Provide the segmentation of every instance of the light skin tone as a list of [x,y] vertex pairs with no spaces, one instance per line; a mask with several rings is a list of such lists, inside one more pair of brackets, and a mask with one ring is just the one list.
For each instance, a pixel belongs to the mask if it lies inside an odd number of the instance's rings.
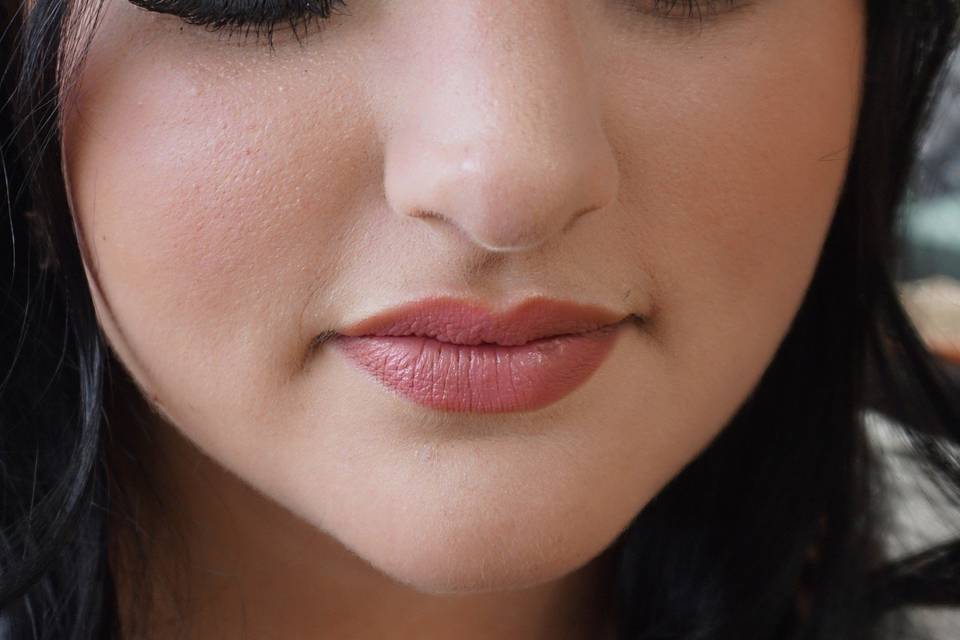
[[[700,23],[651,15],[646,0],[358,0],[298,45],[289,31],[277,31],[273,50],[251,39],[241,44],[116,0],[108,0],[78,85],[64,112],[64,167],[97,313],[109,344],[142,393],[154,441],[143,460],[169,497],[170,511],[143,516],[154,529],[158,586],[182,564],[173,592],[190,594],[188,607],[158,599],[146,637],[167,638],[178,614],[191,638],[300,638],[597,638],[610,590],[603,552],[652,498],[717,435],[754,388],[786,333],[812,277],[842,184],[859,107],[863,52],[863,6],[856,0],[753,0]],[[312,339],[392,305],[433,295],[479,298],[500,309],[534,294],[594,304],[648,318],[622,334],[605,362],[582,388],[538,411],[500,414],[450,413],[423,408],[387,392],[329,348],[311,349]],[[120,578],[122,600],[138,586]]]

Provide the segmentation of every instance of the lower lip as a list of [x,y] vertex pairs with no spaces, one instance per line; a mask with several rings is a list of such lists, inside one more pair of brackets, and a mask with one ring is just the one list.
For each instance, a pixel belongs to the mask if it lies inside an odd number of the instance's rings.
[[586,333],[565,335],[538,340],[517,346],[451,344],[424,337],[339,336],[333,342],[349,360],[385,387],[416,403],[433,409],[461,412],[493,413],[531,411],[544,407],[564,397],[586,382],[602,363],[613,347],[622,325],[616,324]]

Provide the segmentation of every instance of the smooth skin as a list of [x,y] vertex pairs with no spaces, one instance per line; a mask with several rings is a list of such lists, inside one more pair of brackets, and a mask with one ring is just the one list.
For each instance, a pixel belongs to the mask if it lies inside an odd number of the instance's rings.
[[[864,9],[860,0],[752,0],[699,22],[651,15],[652,0],[360,0],[299,42],[280,26],[273,45],[205,31],[117,0],[108,0],[75,93],[64,108],[64,167],[97,313],[110,345],[149,405],[152,444],[137,462],[160,480],[169,510],[142,514],[155,551],[149,581],[159,593],[143,637],[236,638],[595,638],[608,617],[610,587],[603,553],[637,513],[721,431],[771,363],[811,281],[844,179],[861,97]],[[499,309],[535,294],[600,305],[647,318],[621,335],[607,360],[585,385],[549,407],[525,413],[469,414],[429,410],[388,393],[315,338],[390,306],[435,294],[478,298]],[[121,599],[131,599],[145,584],[125,578],[118,558]]]

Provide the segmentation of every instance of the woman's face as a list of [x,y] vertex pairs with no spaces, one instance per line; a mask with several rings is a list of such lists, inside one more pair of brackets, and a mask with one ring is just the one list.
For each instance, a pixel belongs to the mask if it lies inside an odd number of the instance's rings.
[[[701,3],[704,19],[684,18],[687,2],[658,12],[654,0],[350,0],[346,10],[299,40],[281,26],[270,49],[262,38],[224,37],[118,0],[109,0],[65,118],[63,159],[98,316],[112,347],[150,402],[177,433],[260,493],[399,581],[430,592],[498,589],[539,583],[570,573],[602,552],[650,500],[719,433],[757,383],[789,327],[814,272],[844,176],[860,99],[863,9],[859,0],[765,0]],[[623,324],[593,374],[549,401],[510,408],[429,406],[391,390],[331,341],[315,340],[394,306],[444,295],[502,311],[538,296],[603,307],[614,317],[639,316],[644,321]]]

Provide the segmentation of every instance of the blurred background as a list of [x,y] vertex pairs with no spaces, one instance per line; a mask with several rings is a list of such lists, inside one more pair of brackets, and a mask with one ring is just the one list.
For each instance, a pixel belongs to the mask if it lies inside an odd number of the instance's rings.
[[[922,146],[919,165],[912,179],[907,199],[900,218],[901,254],[897,274],[898,286],[907,310],[927,345],[945,361],[948,373],[960,382],[960,55],[955,54]],[[938,486],[924,474],[915,452],[883,416],[872,414],[867,417],[889,463],[887,477],[892,498],[889,529],[886,533],[889,551],[895,556],[902,556],[960,536],[954,510]],[[960,638],[960,609],[932,607],[915,609],[910,618],[911,626],[901,630],[903,639]],[[951,454],[960,459],[960,450],[951,449]]]
[[901,219],[902,253],[898,275],[901,293],[908,310],[926,341],[935,352],[960,367],[960,56],[955,54],[921,151],[920,163],[914,176]]

